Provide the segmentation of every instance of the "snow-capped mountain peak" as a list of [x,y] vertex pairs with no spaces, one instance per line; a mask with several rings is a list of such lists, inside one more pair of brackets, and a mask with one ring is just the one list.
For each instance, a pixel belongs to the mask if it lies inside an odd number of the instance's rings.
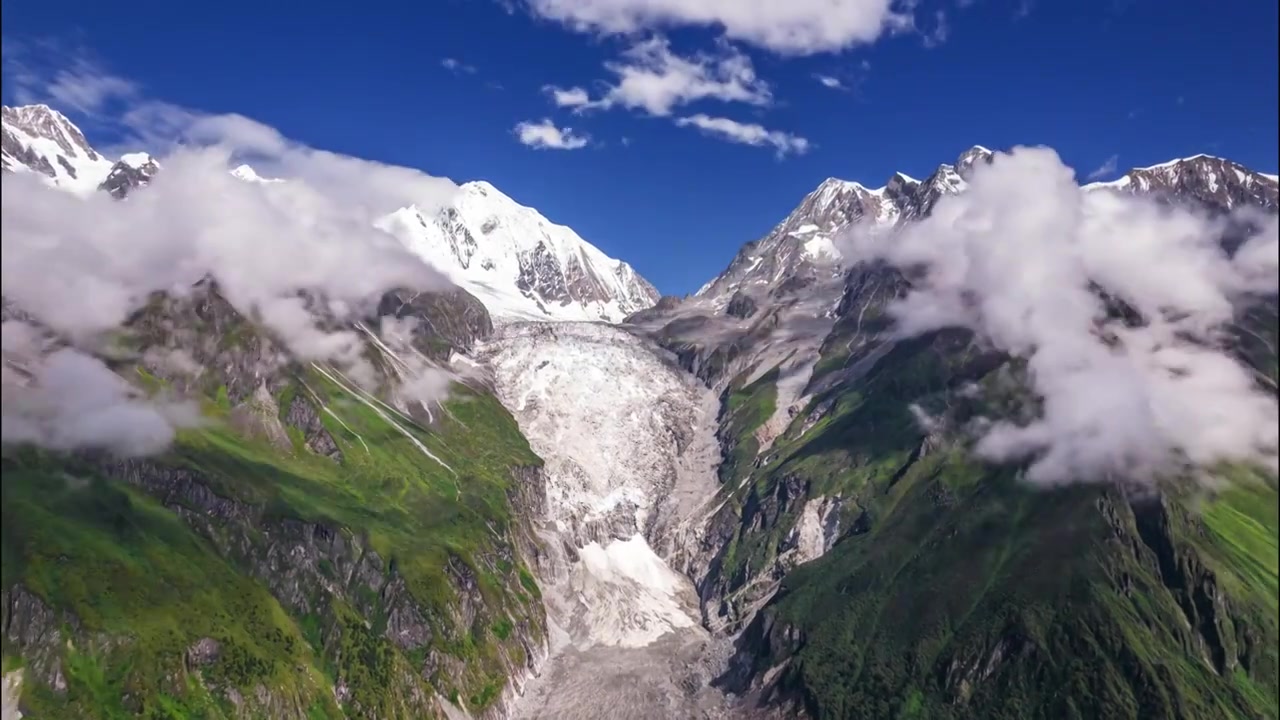
[[[471,181],[461,186],[450,204],[439,211],[428,213],[414,206],[402,208],[376,222],[377,226],[396,235],[411,249],[481,300],[496,319],[581,320],[620,322],[629,314],[650,307],[660,298],[657,290],[626,263],[608,256],[568,227],[551,222],[534,209],[520,204],[487,181]],[[160,164],[146,152],[127,153],[114,163],[94,150],[74,123],[46,104],[3,108],[3,168],[5,172],[33,172],[45,176],[51,186],[82,194],[102,189],[120,199],[136,189],[147,185],[160,170]],[[238,179],[252,183],[279,183],[284,179],[264,177],[244,163],[229,172]]]
[[378,225],[399,238],[410,248],[482,301],[498,319],[588,320],[619,322],[627,315],[655,304],[660,294],[627,264],[609,257],[568,227],[551,222],[532,208],[520,204],[486,181],[472,181],[462,185],[450,203],[439,211],[429,215],[412,206],[395,211]]
[[0,164],[5,172],[35,172],[46,177],[49,184],[78,193],[91,192],[97,189],[113,168],[113,162],[97,153],[89,144],[80,130],[61,113],[45,104],[2,108],[2,142],[0,146]]
[[1145,167],[1134,168],[1115,180],[1084,185],[1087,190],[1110,190],[1129,193],[1148,194],[1157,197],[1173,196],[1190,197],[1213,211],[1227,211],[1247,205],[1274,211],[1280,205],[1276,176],[1257,172],[1230,160],[1206,154],[1198,154]]
[[261,176],[250,166],[246,164],[241,164],[229,172],[238,179],[248,182],[263,183],[273,183],[282,182],[281,178],[266,178]]
[[116,162],[107,176],[100,184],[99,189],[107,191],[116,198],[124,198],[134,189],[148,185],[153,177],[160,171],[160,164],[146,152],[136,152],[122,155],[120,160]]

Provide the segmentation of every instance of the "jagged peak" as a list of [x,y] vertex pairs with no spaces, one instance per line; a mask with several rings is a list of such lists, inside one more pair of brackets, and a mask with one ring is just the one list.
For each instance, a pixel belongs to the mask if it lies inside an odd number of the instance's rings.
[[1175,159],[1149,166],[1134,168],[1135,171],[1148,170],[1160,170],[1178,166],[1185,163],[1210,160],[1229,163],[1233,165],[1241,165],[1228,159],[1203,153],[1198,153],[1191,156]]

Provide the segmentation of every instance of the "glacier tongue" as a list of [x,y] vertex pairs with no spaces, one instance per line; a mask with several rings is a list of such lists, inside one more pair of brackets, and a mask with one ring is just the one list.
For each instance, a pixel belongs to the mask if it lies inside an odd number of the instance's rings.
[[[547,503],[542,529],[548,551],[538,568],[552,632],[552,655],[541,677],[531,682],[515,713],[520,717],[685,717],[722,704],[724,697],[707,685],[727,655],[701,626],[697,594],[687,572],[694,568],[688,545],[716,499],[715,461],[719,455],[714,433],[718,403],[713,393],[680,368],[668,353],[623,328],[603,323],[533,322],[505,324],[476,353],[493,374],[498,396],[516,418],[533,449],[544,459]],[[669,709],[652,716],[657,698]]]
[[663,351],[624,330],[600,323],[515,323],[504,326],[478,352],[494,373],[499,397],[513,413],[533,448],[546,462],[547,527],[569,551],[562,565],[547,580],[564,592],[550,592],[549,611],[579,648],[600,644],[639,648],[669,631],[697,625],[697,601],[688,578],[670,569],[651,547],[655,529],[671,527],[681,509],[668,507],[668,500],[692,494],[675,492],[679,481],[712,483],[700,491],[703,499],[715,496],[714,480],[705,467],[702,478],[689,478],[684,457],[700,431],[707,435],[716,418],[705,389],[663,355]]

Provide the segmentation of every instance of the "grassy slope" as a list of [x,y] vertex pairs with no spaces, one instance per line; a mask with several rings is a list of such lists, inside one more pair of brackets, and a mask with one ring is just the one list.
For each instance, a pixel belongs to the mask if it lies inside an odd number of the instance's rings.
[[[769,612],[805,636],[784,683],[820,718],[1276,717],[1277,494],[1273,481],[1237,485],[1191,512],[1198,499],[1172,499],[1170,533],[1181,563],[1208,567],[1227,607],[1226,633],[1253,638],[1252,668],[1231,668],[1219,674],[1208,662],[1150,548],[1144,544],[1126,500],[1097,486],[1035,491],[1015,482],[1010,473],[976,465],[958,448],[936,447],[912,464],[922,436],[907,407],[910,401],[937,405],[962,382],[983,376],[990,365],[937,341],[914,341],[894,350],[868,377],[842,389],[831,412],[800,438],[793,429],[777,441],[777,456],[740,493],[768,497],[785,478],[802,478],[810,496],[837,492],[850,501],[843,528],[865,512],[863,531],[844,538],[827,556],[792,572]],[[725,573],[764,567],[795,520],[794,506],[771,530],[735,538]],[[789,654],[774,646],[759,670]]]
[[[329,609],[345,627],[341,649],[319,647],[316,618],[288,616],[263,585],[223,558],[170,511],[118,481],[77,474],[71,461],[26,453],[6,459],[4,517],[4,586],[19,581],[54,607],[74,613],[88,630],[132,638],[128,645],[111,650],[109,666],[74,650],[68,660],[87,657],[93,683],[72,682],[63,700],[31,683],[26,695],[33,703],[86,717],[117,717],[122,688],[157,717],[206,717],[199,712],[163,714],[162,708],[207,705],[201,694],[167,680],[185,648],[206,635],[221,640],[228,651],[210,674],[248,691],[259,682],[297,697],[316,716],[338,716],[328,689],[320,690],[340,672],[364,707],[382,707],[390,671],[411,667],[422,658],[407,658],[381,636],[377,617],[372,628],[341,600]],[[540,464],[511,418],[493,398],[460,390],[437,431],[428,432],[399,417],[398,421],[455,471],[446,470],[368,408],[310,372],[305,382],[325,395],[346,426],[326,414],[325,421],[345,454],[342,466],[297,449],[291,454],[236,435],[215,419],[226,409],[210,403],[215,422],[203,429],[184,433],[165,463],[197,469],[215,492],[269,510],[269,515],[317,522],[362,536],[404,579],[411,594],[428,612],[437,649],[466,662],[463,677],[436,678],[442,691],[477,707],[490,703],[505,680],[495,647],[509,636],[513,622],[535,622],[531,606],[538,590],[526,568],[493,557],[511,523],[510,468]],[[453,591],[444,568],[451,558],[470,567],[488,611],[474,628],[449,627]]]
[[779,368],[774,367],[749,384],[744,384],[747,376],[746,371],[728,386],[723,402],[725,415],[722,419],[721,436],[731,449],[719,467],[720,481],[724,483],[740,479],[748,473],[760,447],[754,433],[774,414],[777,398],[777,381]]

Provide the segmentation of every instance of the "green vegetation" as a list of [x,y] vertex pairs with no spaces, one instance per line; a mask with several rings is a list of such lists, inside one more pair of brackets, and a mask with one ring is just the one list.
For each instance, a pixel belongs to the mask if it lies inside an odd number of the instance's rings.
[[[540,465],[510,416],[493,397],[459,386],[431,431],[373,400],[377,410],[313,370],[291,380],[285,398],[301,392],[330,410],[319,415],[343,454],[341,464],[306,451],[301,430],[290,427],[291,452],[238,434],[222,421],[231,409],[225,384],[212,392],[209,425],[181,433],[171,453],[149,465],[157,476],[175,470],[242,508],[244,516],[210,518],[189,493],[167,493],[162,484],[135,486],[105,475],[100,463],[31,451],[5,452],[3,578],[5,590],[26,589],[80,625],[67,649],[52,648],[66,667],[67,689],[62,695],[30,677],[24,685],[24,702],[48,717],[222,717],[230,714],[226,690],[235,689],[248,699],[261,684],[279,707],[306,708],[309,717],[419,717],[418,703],[432,692],[459,693],[474,709],[491,703],[505,684],[509,666],[525,658],[515,626],[542,633],[537,585],[514,549],[513,468]],[[305,564],[285,569],[264,564],[268,547],[297,520],[343,534],[348,556],[322,556],[310,572]],[[403,651],[384,636],[390,610],[376,587],[398,577],[424,625],[428,645],[412,652]],[[205,636],[219,642],[218,659],[197,673],[184,671],[183,653]],[[421,684],[422,664],[429,652],[465,661]],[[377,586],[352,570],[365,559],[363,548],[378,555]],[[460,603],[475,607],[485,632],[457,624]],[[332,684],[340,678],[349,692],[343,711],[333,704]],[[335,580],[344,586],[338,595],[325,590]],[[460,581],[472,588],[464,598],[456,594]],[[298,606],[294,590],[298,582],[306,599]],[[173,509],[180,506],[194,519],[183,520]],[[17,650],[5,645],[6,664]]]
[[262,682],[281,696],[317,704],[328,716],[339,717],[315,670],[315,659],[288,616],[263,585],[242,574],[176,516],[149,497],[119,483],[105,480],[87,465],[26,451],[6,454],[3,461],[3,502],[4,588],[11,591],[17,581],[51,607],[72,614],[89,635],[65,648],[67,692],[64,698],[28,681],[26,698],[38,717],[122,718],[127,717],[184,717],[175,708],[190,713],[202,706],[229,711],[183,680],[183,653],[200,638],[213,638],[221,647],[220,657],[209,669],[208,678],[246,692]]
[[[771,458],[731,500],[745,519],[721,562],[720,583],[731,592],[769,564],[798,519],[801,499],[839,494],[844,500],[844,538],[823,558],[793,570],[765,614],[778,622],[757,622],[745,635],[758,651],[757,673],[789,659],[779,687],[819,718],[1275,718],[1280,679],[1277,620],[1277,493],[1275,482],[1236,467],[1223,471],[1233,482],[1207,499],[1192,485],[1158,499],[1125,495],[1107,484],[1034,489],[1016,478],[1016,470],[976,464],[954,441],[924,438],[909,405],[946,412],[961,421],[996,404],[1013,413],[1028,400],[1010,389],[1018,368],[996,364],[953,334],[943,333],[898,345],[864,377],[813,401],[829,408],[807,433],[798,433],[807,411],[775,443]],[[973,381],[985,389],[980,398],[962,398],[953,391]]]
[[728,388],[723,402],[725,414],[721,422],[721,436],[726,447],[730,448],[719,469],[720,481],[726,484],[749,473],[760,447],[754,433],[770,418],[776,408],[779,367],[774,367],[746,386],[742,386],[749,372],[742,373]]

